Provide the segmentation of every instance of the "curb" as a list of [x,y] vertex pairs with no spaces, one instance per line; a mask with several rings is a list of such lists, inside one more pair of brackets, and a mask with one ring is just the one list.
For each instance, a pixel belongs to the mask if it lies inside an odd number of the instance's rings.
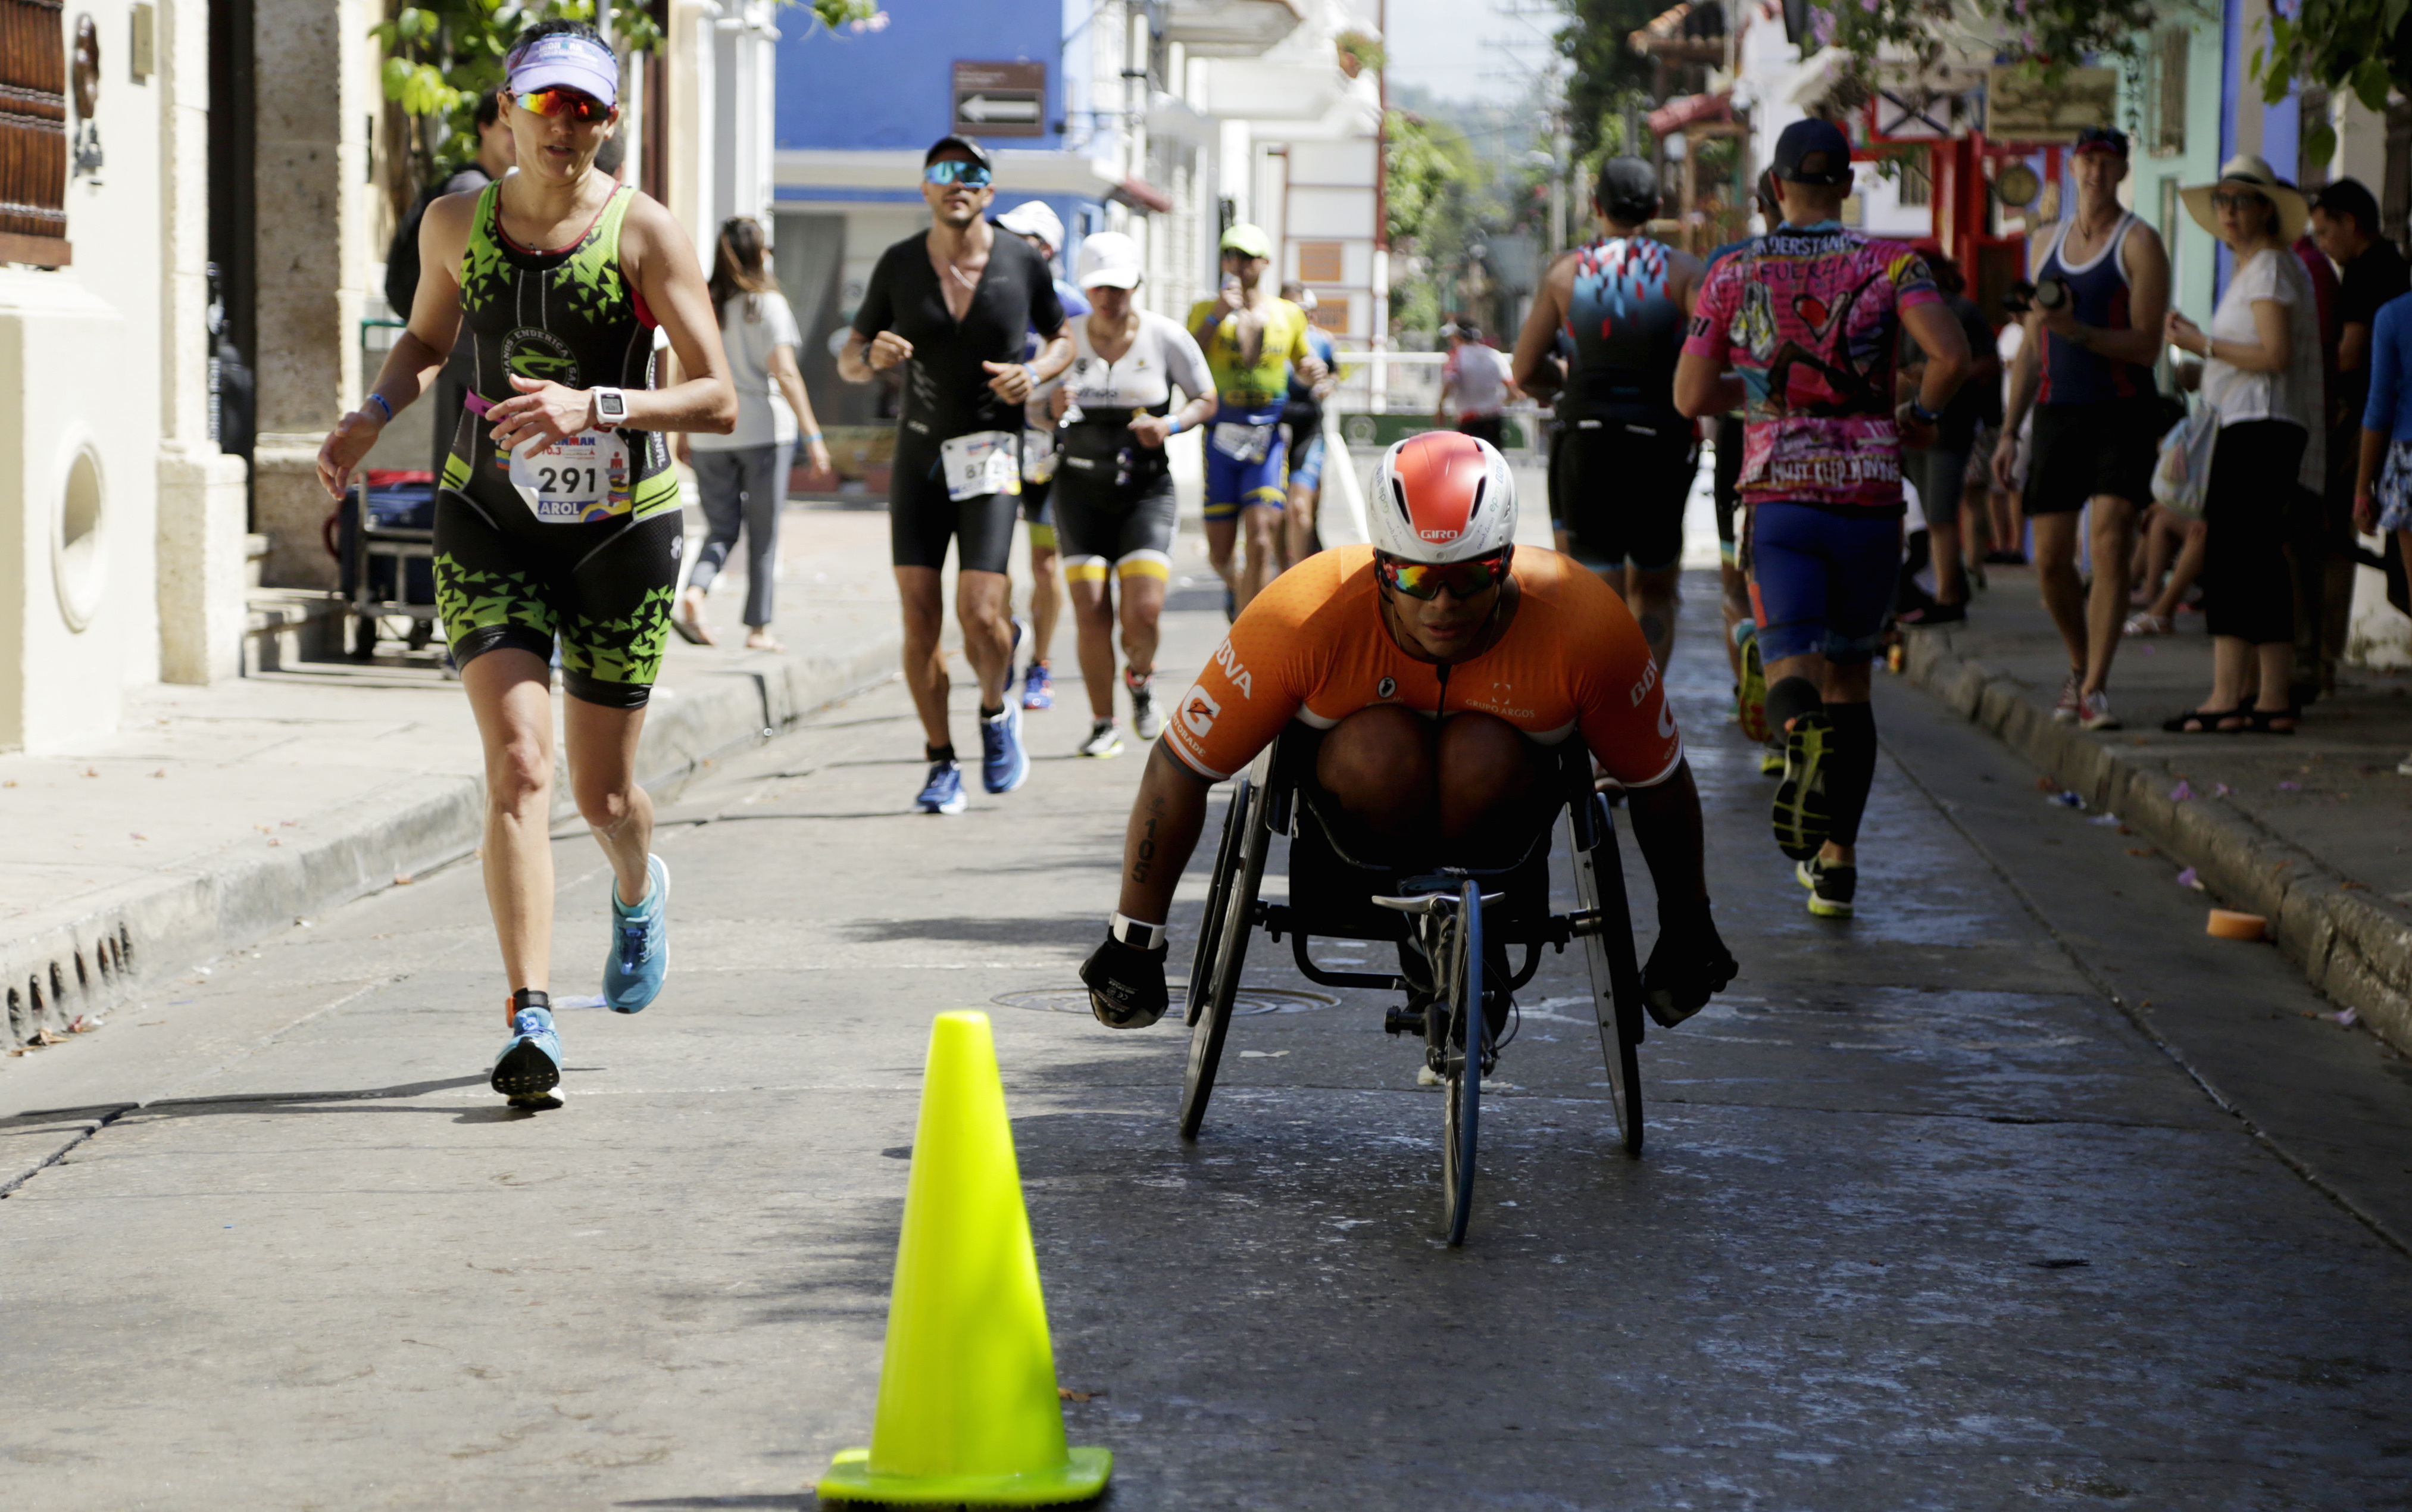
[[2172,774],[2068,726],[2057,725],[2024,697],[2023,686],[1949,649],[1949,631],[1906,635],[1904,670],[1907,680],[1954,709],[2099,812],[2114,812],[2184,866],[2193,866],[2205,887],[2222,902],[2268,918],[2271,937],[2317,991],[2356,1011],[2364,1024],[2394,1048],[2412,1054],[2412,915],[2394,907],[2302,848],[2272,834],[2247,815],[2216,797],[2199,795],[2182,803],[2168,798]]
[[[73,919],[0,941],[1,1048],[21,1047],[44,1030],[63,1035],[77,1016],[109,1009],[154,978],[251,943],[302,917],[394,885],[394,877],[444,864],[475,849],[484,820],[483,779],[413,774],[345,804],[338,823],[312,826],[313,839],[269,855],[248,849],[126,887]],[[770,668],[711,672],[656,691],[638,749],[640,782],[658,797],[672,795],[721,754],[771,737],[804,715],[892,676],[901,653],[901,632],[890,630],[825,653],[789,654]],[[554,823],[575,815],[564,756],[556,756]]]

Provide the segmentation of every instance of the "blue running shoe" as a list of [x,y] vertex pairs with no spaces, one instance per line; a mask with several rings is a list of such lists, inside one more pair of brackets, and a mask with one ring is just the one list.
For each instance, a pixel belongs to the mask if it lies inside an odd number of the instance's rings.
[[492,1089],[520,1106],[558,1106],[550,1094],[561,1080],[561,1050],[546,992],[524,989],[514,995],[513,1033],[493,1064],[490,1078]]
[[1025,710],[1044,712],[1052,709],[1053,703],[1051,670],[1045,663],[1033,661],[1026,669],[1021,706]]
[[1025,781],[1030,765],[1022,740],[1022,710],[1008,699],[1006,709],[993,717],[983,717],[980,722],[983,749],[983,780],[986,790],[994,795],[1012,791]]
[[968,804],[959,767],[953,760],[938,760],[931,764],[928,779],[917,800],[922,812],[935,814],[960,814]]
[[612,887],[613,947],[604,973],[604,1000],[616,1012],[634,1014],[647,1007],[659,993],[667,972],[667,898],[670,880],[665,861],[654,855],[648,859],[649,890],[643,902],[632,907],[620,903],[616,884]]

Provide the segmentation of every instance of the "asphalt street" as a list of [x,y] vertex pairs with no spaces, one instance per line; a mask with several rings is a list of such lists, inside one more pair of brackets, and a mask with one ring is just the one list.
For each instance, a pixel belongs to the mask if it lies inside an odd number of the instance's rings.
[[[0,1141],[49,1140],[99,1113],[108,1123],[0,1201],[9,1411],[0,1417],[0,1502],[37,1508],[802,1507],[831,1451],[866,1441],[929,1020],[949,1008],[993,1013],[1049,1304],[1071,1441],[1115,1451],[1112,1509],[1974,1509],[2002,1507],[2369,1508],[2412,1506],[2412,1261],[2385,1236],[2412,1232],[2412,1074],[2364,1035],[2335,1025],[2272,948],[2202,939],[2201,903],[2134,838],[2044,801],[2025,769],[1916,693],[1890,684],[1856,921],[1816,921],[1765,829],[1766,782],[1726,712],[1711,585],[1695,581],[1670,686],[1709,812],[1712,890],[1743,976],[1707,1012],[1643,1046],[1650,1144],[1639,1162],[1618,1150],[1576,954],[1547,960],[1487,1101],[1474,1231],[1461,1252],[1438,1240],[1440,1104],[1369,993],[1313,995],[1275,948],[1255,952],[1259,1011],[1239,1020],[1204,1136],[1184,1147],[1173,1129],[1185,1034],[1101,1029],[1073,989],[1113,894],[1123,818],[1142,761],[1073,758],[1087,724],[1075,680],[1029,727],[1037,762],[1025,788],[949,819],[906,814],[921,768],[906,695],[892,683],[718,768],[666,806],[659,850],[673,870],[670,986],[641,1017],[565,1010],[566,1107],[520,1115],[485,1090],[502,996],[476,870],[425,875],[185,976],[85,1042],[10,1065]],[[591,840],[563,830],[557,994],[597,990],[609,880]],[[1219,593],[1176,593],[1161,679],[1174,694],[1220,635]],[[1191,941],[1212,844],[1184,882],[1174,953]],[[1628,845],[1645,954],[1653,910]]]

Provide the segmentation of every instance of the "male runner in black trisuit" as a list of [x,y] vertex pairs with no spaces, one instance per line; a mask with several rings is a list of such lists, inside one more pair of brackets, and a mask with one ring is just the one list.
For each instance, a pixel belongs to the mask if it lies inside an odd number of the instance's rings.
[[[994,196],[990,157],[978,144],[949,135],[927,151],[921,189],[935,221],[931,229],[890,245],[875,267],[837,364],[842,377],[859,384],[902,363],[905,384],[890,495],[893,566],[904,606],[905,675],[927,737],[928,778],[917,802],[925,813],[959,813],[966,805],[946,712],[949,683],[939,641],[943,614],[940,579],[949,541],[959,538],[957,609],[966,653],[979,681],[984,785],[992,794],[1011,791],[1028,775],[1018,702],[1007,697],[1016,639],[1009,616],[1009,552],[1019,501],[1022,407],[1037,388],[1069,365],[1072,350],[1049,266],[1022,237],[998,234],[983,214]],[[1034,361],[1022,362],[1025,335],[1039,331],[1045,342]]]

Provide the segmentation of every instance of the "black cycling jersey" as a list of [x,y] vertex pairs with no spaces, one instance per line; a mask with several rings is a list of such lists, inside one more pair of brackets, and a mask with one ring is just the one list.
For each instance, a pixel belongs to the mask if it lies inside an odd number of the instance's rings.
[[890,330],[913,344],[913,355],[904,362],[902,425],[919,434],[939,440],[985,430],[1019,431],[1023,425],[1022,407],[994,396],[982,362],[1022,362],[1027,334],[1036,330],[1051,337],[1064,325],[1064,314],[1048,264],[1019,235],[997,235],[964,318],[957,323],[949,310],[925,234],[917,234],[890,245],[876,263],[853,325],[866,342]]

